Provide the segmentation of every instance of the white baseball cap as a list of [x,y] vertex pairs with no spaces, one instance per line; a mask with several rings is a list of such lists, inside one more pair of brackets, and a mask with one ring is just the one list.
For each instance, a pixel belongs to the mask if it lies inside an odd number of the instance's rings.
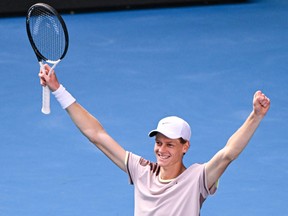
[[191,136],[191,131],[190,127],[188,123],[182,119],[176,116],[168,116],[170,117],[166,117],[160,120],[158,124],[157,129],[151,131],[148,135],[151,137],[155,136],[158,132],[162,134],[171,139],[175,139],[182,138],[185,140],[189,141]]

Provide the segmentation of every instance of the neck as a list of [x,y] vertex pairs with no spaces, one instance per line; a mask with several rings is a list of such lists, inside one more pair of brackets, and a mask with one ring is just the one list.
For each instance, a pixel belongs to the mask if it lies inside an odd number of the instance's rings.
[[181,165],[178,169],[172,168],[167,168],[161,167],[160,170],[159,176],[161,180],[171,180],[177,177],[181,174],[186,170],[186,168],[182,163]]

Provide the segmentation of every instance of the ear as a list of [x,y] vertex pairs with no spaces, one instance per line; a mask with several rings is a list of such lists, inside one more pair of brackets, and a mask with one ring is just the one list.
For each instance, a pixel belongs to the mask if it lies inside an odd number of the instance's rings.
[[183,153],[185,153],[189,150],[190,146],[190,142],[188,141],[184,144],[183,145]]

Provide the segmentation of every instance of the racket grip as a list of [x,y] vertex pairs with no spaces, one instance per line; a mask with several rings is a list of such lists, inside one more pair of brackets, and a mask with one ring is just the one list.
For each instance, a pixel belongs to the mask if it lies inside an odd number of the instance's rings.
[[50,114],[50,90],[48,86],[43,87],[45,86],[43,86],[42,93],[42,110],[41,108],[42,113],[46,114]]

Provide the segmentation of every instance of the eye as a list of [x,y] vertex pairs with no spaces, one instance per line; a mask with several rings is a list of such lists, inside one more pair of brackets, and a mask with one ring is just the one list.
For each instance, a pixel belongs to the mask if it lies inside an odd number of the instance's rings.
[[157,141],[155,142],[157,146],[161,146],[161,142]]
[[166,145],[170,148],[174,147],[175,146],[171,143],[169,143]]

